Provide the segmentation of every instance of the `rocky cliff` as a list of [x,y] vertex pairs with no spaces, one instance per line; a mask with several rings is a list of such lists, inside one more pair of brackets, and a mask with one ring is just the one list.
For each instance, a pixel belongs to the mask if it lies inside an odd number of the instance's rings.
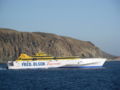
[[7,29],[0,28],[0,62],[5,62],[9,60],[15,60],[20,54],[21,53],[25,53],[29,55],[32,55],[38,52],[42,51],[50,55],[55,56],[79,56],[83,58],[86,57],[102,57],[113,58],[113,56],[106,53],[100,50],[100,49],[90,42],[86,41],[83,41],[68,37],[60,36],[53,34],[37,32],[19,32],[15,30]]

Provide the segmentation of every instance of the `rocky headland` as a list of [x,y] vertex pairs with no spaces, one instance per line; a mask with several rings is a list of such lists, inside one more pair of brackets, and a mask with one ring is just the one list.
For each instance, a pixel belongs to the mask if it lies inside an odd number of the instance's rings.
[[113,60],[120,61],[120,56],[115,58],[113,58],[115,59]]
[[49,33],[35,32],[21,32],[14,30],[10,29],[0,28],[0,63],[3,63],[8,61],[9,60],[15,60],[21,53],[25,53],[29,55],[32,55],[36,53],[41,51],[53,56],[81,56],[79,57],[84,58],[101,57],[111,59],[115,58],[115,56],[109,54],[101,50],[92,43],[89,41],[85,41],[79,40],[69,37],[61,36]]

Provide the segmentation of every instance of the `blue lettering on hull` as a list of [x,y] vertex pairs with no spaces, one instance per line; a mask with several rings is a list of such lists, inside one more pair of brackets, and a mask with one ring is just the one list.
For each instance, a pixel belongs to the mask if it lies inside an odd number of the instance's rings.
[[24,62],[23,61],[22,66],[44,66],[46,64],[43,62],[31,62],[33,63],[28,62]]

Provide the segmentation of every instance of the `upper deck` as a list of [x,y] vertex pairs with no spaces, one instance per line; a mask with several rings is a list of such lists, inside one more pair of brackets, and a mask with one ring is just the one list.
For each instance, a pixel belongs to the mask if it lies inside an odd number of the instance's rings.
[[21,54],[20,55],[16,61],[32,61],[45,60],[72,60],[80,58],[81,57],[76,56],[66,57],[55,57],[45,54],[47,53],[39,52],[41,53],[36,53],[36,54],[32,56],[28,56],[28,55],[23,53]]

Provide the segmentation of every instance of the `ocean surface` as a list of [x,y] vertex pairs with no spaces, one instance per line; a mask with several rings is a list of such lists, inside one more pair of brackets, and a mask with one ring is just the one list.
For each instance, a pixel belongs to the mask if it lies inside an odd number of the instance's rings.
[[88,69],[72,68],[65,68],[47,69],[37,69],[29,70],[31,69],[23,70],[10,70],[6,69],[6,65],[4,64],[0,64],[0,90],[120,90],[120,61],[113,61],[111,62],[106,62],[103,68]]

